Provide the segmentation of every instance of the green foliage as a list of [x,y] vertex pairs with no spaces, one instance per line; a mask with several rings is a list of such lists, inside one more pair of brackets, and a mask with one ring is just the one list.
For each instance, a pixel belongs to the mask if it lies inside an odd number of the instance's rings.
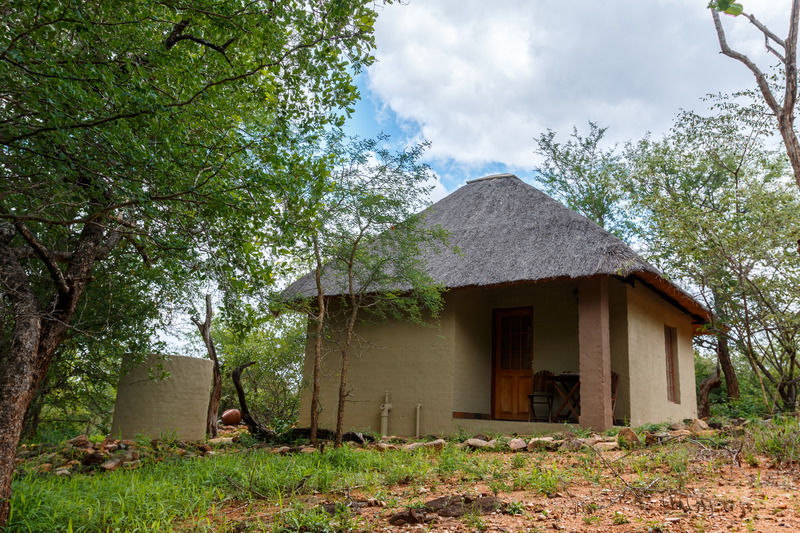
[[780,464],[794,465],[800,462],[800,425],[797,418],[792,416],[778,417],[766,423],[755,424],[753,430],[753,437],[756,450],[771,457],[776,462]]
[[548,468],[536,465],[527,471],[515,472],[513,479],[513,490],[528,490],[537,492],[544,495],[552,495],[559,491],[566,483],[566,477],[564,472],[554,465]]
[[256,326],[244,331],[237,331],[227,323],[221,322],[214,325],[212,335],[218,350],[223,376],[223,383],[220,409],[239,408],[238,399],[229,373],[235,368],[250,361],[257,361],[241,377],[250,411],[261,423],[266,424],[279,432],[294,423],[297,417],[305,347],[305,317],[285,313],[278,317],[266,319]]
[[71,519],[74,531],[137,530],[171,530],[186,518],[205,516],[208,510],[229,500],[251,498],[256,492],[278,502],[300,493],[342,491],[364,486],[379,486],[428,479],[434,469],[435,455],[424,453],[358,451],[345,447],[322,454],[279,456],[263,450],[189,460],[181,459],[148,463],[136,470],[120,470],[99,475],[75,474],[67,478],[26,473],[15,478],[10,530],[52,531],[65,529]]
[[621,525],[629,523],[631,521],[620,511],[615,511],[613,517],[612,521],[614,525]]
[[[726,393],[726,386],[724,379],[721,387],[711,391],[710,397],[711,409],[711,416],[724,419],[736,418],[759,419],[768,413],[762,397],[757,378],[749,367],[741,363],[735,364],[739,383],[740,395],[739,400],[728,400]],[[712,373],[715,366],[715,362],[696,353],[695,358],[695,370],[697,386]]]
[[481,515],[478,511],[473,511],[464,515],[462,519],[465,524],[473,530],[481,532],[488,530],[488,526],[485,521]]
[[318,533],[335,533],[351,531],[354,529],[355,521],[349,509],[343,505],[337,505],[333,517],[320,507],[315,507],[307,509],[299,505],[295,505],[281,512],[279,522],[275,524],[272,531],[276,533],[293,533],[297,532]]
[[[180,312],[199,286],[217,286],[225,292],[227,313],[241,312],[243,296],[264,295],[276,283],[273,262],[265,259],[285,240],[296,212],[283,203],[282,191],[302,178],[293,169],[304,160],[304,146],[315,142],[320,131],[342,122],[358,96],[351,76],[372,60],[374,5],[366,0],[344,0],[322,6],[283,2],[266,7],[232,0],[202,1],[178,4],[136,1],[107,3],[11,2],[0,21],[0,92],[5,95],[0,119],[0,225],[4,231],[13,223],[18,233],[9,243],[42,310],[60,309],[59,268],[66,277],[76,252],[87,249],[92,231],[101,231],[101,249],[87,258],[92,278],[67,279],[78,287],[77,313],[54,318],[71,326],[33,408],[50,420],[72,412],[68,425],[107,427],[105,418],[122,353],[142,356],[156,347],[152,332],[169,321],[168,308]],[[7,298],[0,299],[0,353],[7,354],[16,318]],[[42,256],[55,258],[46,266]]]
[[800,321],[794,310],[800,302],[800,259],[796,251],[800,221],[800,207],[793,184],[787,177],[786,155],[768,147],[769,117],[745,95],[714,99],[714,115],[706,116],[685,112],[679,116],[671,132],[660,141],[643,140],[628,151],[633,171],[627,187],[631,214],[638,222],[637,236],[647,258],[675,281],[696,289],[721,323],[710,324],[710,332],[725,335],[756,377],[762,376],[768,397],[761,400],[771,408],[778,397],[784,408],[792,408],[796,401],[796,351]]
[[735,2],[732,0],[713,0],[709,2],[708,7],[725,13],[730,15],[737,16],[743,13],[743,6],[740,2]]
[[549,130],[536,139],[538,154],[545,158],[539,170],[537,178],[543,185],[547,193],[560,200],[572,209],[592,220],[605,229],[622,236],[624,232],[624,219],[621,212],[622,191],[621,186],[624,176],[627,172],[622,155],[616,151],[616,147],[604,148],[600,145],[607,130],[590,121],[588,135],[581,136],[575,126],[568,142],[561,144],[555,141],[556,132]]
[[513,501],[508,504],[506,510],[507,514],[514,516],[521,515],[526,512],[525,505],[523,502],[517,501]]

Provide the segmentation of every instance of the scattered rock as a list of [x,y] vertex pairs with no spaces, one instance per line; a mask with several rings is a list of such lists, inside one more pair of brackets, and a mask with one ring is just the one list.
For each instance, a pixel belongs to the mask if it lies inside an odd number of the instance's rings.
[[87,454],[82,461],[83,465],[87,466],[94,465],[98,465],[106,461],[107,455],[101,452],[92,452],[94,453]]
[[395,445],[386,443],[387,442],[377,442],[372,445],[373,448],[378,450],[379,451],[396,450],[399,448]]
[[140,455],[138,450],[127,450],[124,455],[124,460],[128,462],[140,459]]
[[39,465],[36,469],[36,471],[40,473],[44,473],[51,472],[53,465],[50,463],[44,463]]
[[291,452],[291,448],[288,446],[279,446],[281,447],[273,448],[271,451],[272,453],[277,454],[283,455],[287,454]]
[[604,441],[604,437],[597,435],[593,435],[589,437],[577,439],[577,441],[583,444],[588,446],[592,446],[597,443]]
[[556,450],[560,445],[562,441],[557,441],[552,437],[533,437],[527,444],[527,448],[529,451],[540,450]]
[[119,468],[123,463],[122,459],[118,458],[114,458],[108,460],[101,464],[101,468],[106,471],[113,471]]
[[424,443],[419,442],[415,442],[413,443],[406,444],[401,448],[406,451],[411,451],[424,447]]
[[691,431],[690,431],[686,429],[679,429],[677,430],[673,430],[669,433],[671,437],[678,439],[691,435]]
[[581,449],[584,445],[581,439],[572,439],[568,440],[564,440],[561,444],[559,448],[560,450],[569,451],[576,451]]
[[593,448],[598,451],[611,451],[620,449],[620,444],[616,441],[609,442],[603,441],[604,442],[599,442],[594,445]]
[[68,441],[74,448],[89,448],[93,446],[87,435],[82,434]]
[[67,468],[59,468],[55,470],[54,475],[59,476],[69,476],[71,473],[69,469]]
[[217,437],[215,438],[208,439],[207,444],[220,446],[225,445],[229,445],[233,443],[233,437]]
[[126,462],[122,465],[126,469],[135,469],[139,468],[142,464],[140,460],[134,460],[136,461]]
[[359,444],[364,445],[375,440],[371,435],[365,434],[361,432],[354,432],[350,431],[343,434],[342,438],[343,442],[353,442]]
[[304,446],[300,448],[299,452],[305,454],[313,454],[318,452],[318,448],[311,446]]
[[474,438],[467,439],[463,444],[467,447],[474,449],[484,449],[482,448],[492,447],[489,442],[483,439],[472,437]]
[[424,443],[424,447],[432,448],[438,451],[440,451],[445,447],[446,443],[447,442],[443,439],[437,439],[432,441]]
[[688,429],[687,425],[682,422],[675,422],[671,424],[670,423],[669,429],[675,431],[680,430],[684,430]]
[[442,497],[426,502],[424,510],[436,513],[443,517],[460,517],[470,512],[476,512],[482,514],[490,513],[502,507],[502,502],[493,496],[485,495],[475,497],[464,495]]
[[689,429],[692,433],[697,435],[701,432],[710,430],[709,425],[704,421],[700,419],[696,419],[691,422]]
[[408,439],[403,437],[395,436],[390,436],[386,435],[381,437],[381,441],[383,442],[387,442],[402,443],[408,442]]
[[620,446],[627,448],[635,448],[641,446],[641,442],[637,434],[629,427],[623,427],[620,431],[617,436],[617,441]]
[[659,443],[659,439],[656,435],[651,433],[647,431],[644,431],[643,434],[645,440],[645,444],[646,446],[650,446],[655,445]]
[[205,443],[199,443],[196,448],[199,452],[205,454],[211,451],[211,447],[209,444]]
[[420,510],[411,508],[391,515],[388,520],[391,525],[397,526],[401,526],[409,524],[416,524],[429,523],[434,521],[437,515]]
[[515,438],[510,440],[507,444],[509,448],[513,451],[517,451],[526,450],[527,444],[523,439],[519,438]]

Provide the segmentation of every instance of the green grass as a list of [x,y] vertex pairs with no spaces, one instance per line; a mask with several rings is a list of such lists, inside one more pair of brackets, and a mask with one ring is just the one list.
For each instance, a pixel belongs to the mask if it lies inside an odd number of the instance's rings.
[[780,464],[797,464],[800,460],[800,424],[797,418],[791,417],[779,417],[768,423],[762,423],[756,424],[753,430],[754,445],[756,450],[769,456],[776,462]]
[[[16,478],[13,485],[12,515],[8,525],[8,531],[67,531],[71,525],[72,531],[171,531],[185,519],[200,519],[217,510],[222,503],[232,499],[240,500],[265,497],[272,502],[283,502],[297,493],[345,491],[355,487],[375,488],[400,483],[422,482],[436,474],[435,454],[422,450],[410,453],[400,451],[374,452],[341,448],[320,454],[277,456],[265,450],[187,460],[168,459],[162,462],[146,464],[137,470],[121,470],[97,475],[75,474],[67,478],[29,472]],[[450,470],[474,469],[470,455],[457,450],[444,452],[451,460]]]

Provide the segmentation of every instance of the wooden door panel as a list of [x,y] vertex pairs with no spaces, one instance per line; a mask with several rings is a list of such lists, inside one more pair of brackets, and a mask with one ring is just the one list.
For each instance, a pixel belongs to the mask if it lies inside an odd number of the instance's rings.
[[499,375],[496,384],[496,401],[497,417],[505,419],[514,415],[515,410],[514,381],[513,376],[507,375]]
[[494,323],[493,371],[494,379],[493,412],[494,418],[509,420],[527,420],[529,409],[528,396],[532,391],[533,325],[532,308],[501,309],[495,312]]

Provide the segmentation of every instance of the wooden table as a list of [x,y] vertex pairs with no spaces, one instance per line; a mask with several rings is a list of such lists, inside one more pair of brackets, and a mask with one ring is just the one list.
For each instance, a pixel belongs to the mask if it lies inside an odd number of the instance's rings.
[[567,419],[571,413],[575,418],[577,422],[579,420],[580,402],[580,377],[578,373],[562,373],[553,376],[552,379],[555,385],[555,389],[561,398],[562,402],[560,406],[551,419],[557,420],[565,408],[569,411],[563,415]]

